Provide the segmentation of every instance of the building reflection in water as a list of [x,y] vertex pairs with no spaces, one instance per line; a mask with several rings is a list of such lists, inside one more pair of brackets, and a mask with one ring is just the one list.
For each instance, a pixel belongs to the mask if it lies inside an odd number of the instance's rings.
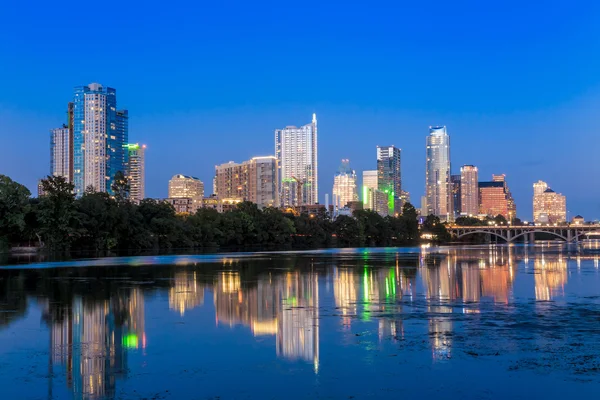
[[50,323],[50,370],[60,365],[66,369],[67,384],[73,393],[75,398],[90,399],[111,398],[115,397],[116,379],[127,377],[127,349],[145,347],[146,343],[144,318],[144,297],[140,289],[135,288],[126,294],[114,296],[109,300],[94,301],[78,296],[73,297],[70,307],[52,307],[49,302],[44,316]]
[[196,307],[204,305],[204,286],[197,283],[196,271],[180,271],[175,273],[174,280],[174,285],[169,290],[169,308],[178,312],[183,317],[186,310],[190,310]]
[[313,363],[316,372],[318,371],[319,361],[319,304],[318,275],[314,273],[301,273],[297,271],[278,275],[274,278],[261,276],[255,285],[241,285],[241,280],[238,272],[219,272],[214,287],[214,299],[217,323],[232,326],[239,324],[250,327],[254,335],[275,335],[277,355],[286,359],[295,360],[299,359]]
[[542,254],[542,257],[534,259],[535,294],[536,300],[547,301],[551,300],[555,297],[564,295],[564,286],[567,282],[567,261],[561,255],[551,254]]

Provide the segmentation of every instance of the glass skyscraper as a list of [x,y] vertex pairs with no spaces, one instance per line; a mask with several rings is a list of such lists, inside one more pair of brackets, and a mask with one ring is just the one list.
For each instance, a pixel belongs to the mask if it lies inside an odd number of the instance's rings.
[[402,192],[401,177],[401,150],[394,146],[377,146],[378,189],[388,195],[389,214],[393,215],[402,211],[400,197]]
[[316,114],[313,114],[312,122],[300,127],[290,126],[275,131],[275,151],[278,162],[280,184],[280,201],[284,207],[318,203],[318,180],[317,125]]
[[75,186],[75,194],[80,197],[87,187],[93,187],[96,191],[112,193],[111,187],[116,173],[121,170],[126,176],[126,150],[124,146],[128,141],[128,114],[127,110],[117,111],[116,89],[104,87],[96,82],[85,86],[76,87],[74,92],[73,107],[73,153],[74,165],[73,182]]
[[436,127],[430,127],[430,131],[426,141],[426,191],[427,213],[435,215],[439,217],[443,220],[451,219],[453,215],[451,183],[450,176],[450,139],[445,126],[438,126]]

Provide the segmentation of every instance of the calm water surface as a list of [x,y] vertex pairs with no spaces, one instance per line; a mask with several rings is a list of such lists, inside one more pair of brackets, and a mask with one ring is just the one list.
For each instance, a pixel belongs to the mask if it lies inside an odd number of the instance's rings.
[[597,250],[590,248],[541,245],[528,247],[488,246],[440,248],[335,250],[314,252],[119,258],[0,267],[0,399],[296,399],[431,398],[462,399],[600,398],[600,276]]

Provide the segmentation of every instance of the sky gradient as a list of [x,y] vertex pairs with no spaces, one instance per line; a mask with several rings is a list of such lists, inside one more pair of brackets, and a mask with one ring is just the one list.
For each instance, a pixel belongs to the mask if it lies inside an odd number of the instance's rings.
[[314,111],[319,121],[319,184],[321,201],[331,190],[334,174],[342,158],[349,158],[354,170],[376,169],[376,145],[396,145],[402,149],[403,184],[417,207],[425,184],[425,140],[429,125],[446,125],[451,139],[452,171],[457,174],[462,164],[478,165],[481,180],[490,180],[492,174],[506,173],[521,219],[531,219],[532,184],[540,178],[566,197],[569,216],[581,214],[588,219],[600,218],[598,111],[600,107],[600,3],[592,1],[529,2],[432,1],[408,5],[392,2],[305,1],[299,2],[177,2],[164,9],[164,3],[138,5],[107,1],[100,6],[89,2],[40,3],[33,7],[16,2],[3,6],[0,34],[0,172],[35,190],[37,179],[49,173],[49,130],[65,122],[66,103],[72,99],[73,87],[96,82],[116,88],[119,107],[130,110],[130,142],[146,143],[146,196],[166,197],[169,177],[179,173],[201,177],[210,194],[215,164],[274,154],[274,129],[308,123]]

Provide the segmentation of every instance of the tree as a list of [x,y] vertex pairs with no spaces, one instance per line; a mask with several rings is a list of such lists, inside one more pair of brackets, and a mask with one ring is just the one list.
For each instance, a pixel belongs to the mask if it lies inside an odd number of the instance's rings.
[[349,246],[363,246],[364,238],[362,235],[360,224],[355,218],[344,215],[340,215],[335,220],[333,224],[335,235],[336,233],[337,242],[338,246],[348,247]]
[[126,176],[121,171],[117,171],[114,177],[114,180],[111,186],[111,189],[113,193],[115,200],[119,203],[127,202],[130,197],[130,185],[128,180]]
[[31,194],[29,190],[24,186],[16,182],[4,175],[0,175],[0,250],[7,247],[11,237],[17,237],[25,230],[26,226],[25,216],[29,209],[29,198]]
[[498,225],[507,225],[507,221],[505,217],[503,215],[499,214],[494,218],[494,222]]
[[76,233],[77,212],[75,208],[75,204],[74,185],[61,176],[49,176],[41,181],[42,187],[45,194],[40,200],[38,218],[41,226],[40,231],[45,244],[52,250],[68,250]]
[[428,215],[425,220],[422,227],[422,231],[430,234],[434,237],[436,241],[443,242],[449,241],[451,237],[449,233],[446,228],[445,224],[441,223],[439,217],[432,215]]
[[418,215],[415,207],[410,203],[408,202],[403,205],[402,214],[400,218],[405,221],[406,229],[407,240],[411,242],[419,239]]
[[79,239],[77,245],[95,250],[108,250],[115,247],[117,244],[116,232],[117,206],[116,202],[107,193],[99,192],[90,192],[87,189],[83,196],[75,202],[79,216],[79,230],[78,235]]

